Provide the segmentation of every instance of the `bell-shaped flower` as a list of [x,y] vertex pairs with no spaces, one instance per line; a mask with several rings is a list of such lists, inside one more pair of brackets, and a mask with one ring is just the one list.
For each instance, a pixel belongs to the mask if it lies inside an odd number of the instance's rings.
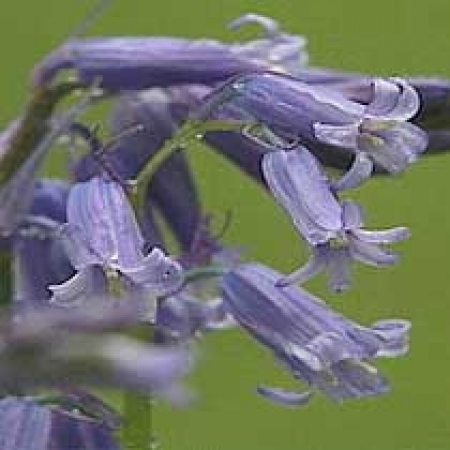
[[68,303],[92,294],[99,285],[94,272],[99,266],[107,273],[118,272],[136,286],[144,289],[149,294],[155,296],[167,294],[178,288],[182,281],[182,269],[178,263],[164,254],[159,248],[155,248],[148,254],[144,255],[144,242],[133,211],[120,184],[101,177],[95,177],[89,181],[75,184],[70,191],[67,206],[67,223],[61,228],[61,237],[70,261],[79,272],[71,279],[62,285],[50,288],[55,292],[54,302],[64,303],[66,298]]
[[398,173],[402,171],[410,164],[416,161],[418,156],[425,150],[428,144],[427,134],[420,128],[406,121],[412,118],[418,113],[420,106],[420,98],[415,89],[403,80],[393,79],[387,81],[376,78],[373,82],[373,95],[371,101],[353,123],[340,125],[323,122],[314,124],[315,134],[318,140],[328,144],[349,148],[366,153],[377,163],[391,173]]
[[[300,288],[292,286],[281,288],[275,286],[281,275],[265,266],[254,264],[246,264],[225,275],[222,285],[224,305],[237,322],[260,343],[270,349],[281,364],[290,371],[295,378],[306,383],[311,390],[321,391],[332,400],[339,401],[347,399],[375,396],[386,393],[389,388],[387,380],[369,363],[379,357],[396,357],[405,354],[408,349],[408,332],[411,324],[403,320],[385,320],[377,322],[370,327],[364,327],[348,319],[329,308],[324,302]],[[291,406],[304,404],[310,396],[307,392],[292,393],[276,388],[259,387],[259,393],[271,399]]]
[[335,195],[336,187],[343,188],[356,185],[366,176],[371,167],[364,158],[359,160],[346,175],[332,184],[325,175],[315,158],[302,146],[289,151],[273,151],[265,154],[262,163],[264,178],[272,194],[289,215],[300,234],[311,247],[314,256],[306,266],[279,281],[280,286],[296,282],[303,282],[324,270],[329,272],[331,290],[341,291],[349,287],[350,265],[355,260],[371,266],[382,267],[394,264],[398,256],[384,251],[380,246],[401,241],[410,236],[408,231],[404,226],[383,231],[368,231],[363,229],[362,212],[356,204],[348,201],[341,203]]
[[388,171],[394,173],[402,171],[409,164],[415,161],[417,157],[427,147],[427,134],[418,127],[408,122],[418,111],[420,104],[417,92],[405,82],[397,79],[373,81],[373,95],[369,104],[365,105],[348,99],[338,90],[326,86],[310,85],[292,77],[271,73],[256,73],[239,77],[220,87],[206,99],[208,105],[216,105],[213,115],[223,118],[227,115],[227,105],[232,105],[234,114],[239,110],[243,120],[254,120],[269,128],[282,141],[288,139],[296,139],[304,143],[321,143],[345,148],[353,152],[363,152]]

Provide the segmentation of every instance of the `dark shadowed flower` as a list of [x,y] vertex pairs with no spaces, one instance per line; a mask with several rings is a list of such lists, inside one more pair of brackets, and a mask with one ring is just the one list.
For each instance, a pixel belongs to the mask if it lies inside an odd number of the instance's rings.
[[[333,400],[340,401],[351,398],[374,396],[386,393],[389,388],[387,382],[369,362],[378,357],[396,357],[407,353],[409,323],[402,320],[386,320],[375,323],[372,327],[364,327],[349,320],[330,309],[325,303],[300,288],[292,286],[281,288],[276,287],[280,274],[264,266],[256,264],[248,264],[239,267],[225,276],[222,285],[224,305],[239,324],[261,343],[271,349],[277,359],[298,379],[304,382],[313,390],[319,390]],[[259,392],[271,399],[291,405],[304,404],[309,394],[292,395],[282,390],[262,387]]]
[[[328,271],[330,288],[335,291],[342,291],[350,286],[350,264],[355,260],[371,266],[382,267],[394,264],[398,257],[381,249],[380,245],[392,244],[406,239],[409,235],[408,229],[401,227],[380,231],[368,231],[363,229],[362,212],[357,204],[347,201],[341,203],[334,194],[330,182],[313,156],[302,146],[289,151],[274,151],[266,153],[263,158],[262,167],[264,177],[272,194],[288,213],[300,234],[310,246],[313,256],[306,266],[279,281],[279,286],[297,282],[303,282],[324,270]],[[334,184],[340,187],[352,185],[361,178],[356,168],[361,166],[366,175],[364,161],[355,164],[349,173]]]
[[78,450],[82,449],[97,450],[119,450],[119,445],[113,434],[114,430],[101,421],[86,417],[78,413],[58,408],[41,405],[31,398],[6,397],[0,400],[0,450],[17,450],[21,449],[38,450]]
[[73,275],[74,271],[55,232],[58,226],[66,221],[66,204],[69,191],[69,184],[59,180],[40,180],[35,183],[33,197],[30,208],[25,217],[21,226],[13,236],[13,248],[15,272],[14,289],[14,299],[18,308],[35,308],[47,305],[51,295],[48,286],[62,282]]
[[117,272],[128,279],[134,286],[144,289],[148,295],[164,295],[178,288],[182,281],[182,269],[178,263],[165,255],[162,250],[155,248],[147,255],[144,254],[144,242],[132,209],[120,184],[100,177],[95,177],[89,181],[74,185],[70,191],[67,207],[67,222],[61,230],[62,239],[69,259],[78,272],[74,277],[62,285],[50,287],[54,293],[53,300],[57,303],[72,303],[86,299],[94,292],[98,293],[99,280],[98,275],[98,268],[102,268],[106,273]]
[[373,81],[373,97],[370,103],[366,105],[349,100],[339,91],[325,86],[309,85],[291,77],[271,73],[247,74],[239,77],[220,87],[208,99],[209,103],[224,104],[224,108],[217,107],[214,114],[225,119],[227,114],[226,106],[232,104],[235,115],[237,110],[241,110],[242,120],[254,120],[263,124],[283,140],[296,138],[305,143],[312,142],[342,147],[354,152],[364,152],[389,172],[396,173],[405,169],[427,147],[427,135],[418,127],[408,122],[418,111],[420,103],[418,95],[414,89],[404,81],[396,79],[386,80],[377,79]]

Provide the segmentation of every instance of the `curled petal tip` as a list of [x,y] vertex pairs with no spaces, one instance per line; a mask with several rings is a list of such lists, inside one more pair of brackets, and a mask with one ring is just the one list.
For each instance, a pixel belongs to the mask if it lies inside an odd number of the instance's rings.
[[279,388],[262,386],[258,386],[257,389],[258,394],[267,399],[286,407],[297,407],[306,405],[310,400],[313,394],[312,391],[299,392],[295,392],[289,391]]
[[262,15],[251,13],[243,15],[228,23],[227,28],[231,30],[236,31],[248,25],[255,24],[261,26],[265,33],[267,37],[274,37],[280,33],[280,28],[278,22],[268,17]]
[[375,79],[373,82],[374,93],[372,102],[366,107],[365,116],[368,118],[382,118],[386,120],[406,121],[416,115],[420,107],[420,98],[418,93],[411,85],[401,78],[390,78],[389,80],[381,79]]
[[377,356],[391,358],[405,355],[409,349],[409,332],[411,328],[411,324],[408,320],[394,319],[386,319],[374,323],[371,328],[381,339],[383,344],[377,352]]

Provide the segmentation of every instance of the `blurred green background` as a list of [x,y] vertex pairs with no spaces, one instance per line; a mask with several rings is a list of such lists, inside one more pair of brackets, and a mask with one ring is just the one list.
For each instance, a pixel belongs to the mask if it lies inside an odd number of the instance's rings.
[[[338,309],[367,325],[380,318],[405,317],[413,322],[411,353],[401,360],[383,361],[378,365],[392,381],[392,393],[384,397],[335,405],[318,395],[307,408],[295,410],[283,409],[266,402],[255,395],[254,388],[259,382],[296,386],[273,361],[271,355],[237,330],[210,337],[201,344],[201,361],[192,382],[200,397],[192,409],[178,412],[163,404],[156,409],[155,428],[163,449],[178,450],[362,450],[450,450],[450,286],[450,264],[449,155],[424,159],[401,178],[370,182],[354,195],[368,208],[368,227],[406,225],[412,229],[412,239],[399,247],[403,262],[397,267],[384,271],[358,269],[354,289],[344,296],[334,296],[326,292],[324,280],[319,279],[310,284],[311,289]],[[384,75],[436,75],[450,77],[450,0],[379,0],[375,2],[307,0],[225,0],[221,2],[194,0],[117,0],[106,14],[91,30],[92,34],[139,34],[238,39],[224,29],[227,22],[245,12],[256,12],[277,18],[286,29],[309,37],[312,64]],[[207,209],[221,213],[233,210],[233,225],[227,236],[227,243],[246,246],[251,256],[285,271],[295,268],[305,257],[305,252],[286,218],[267,197],[233,168],[211,152],[201,150],[191,153]],[[0,51],[3,59],[0,88],[0,123],[4,124],[18,114],[27,96],[29,72],[35,62],[64,39],[77,25],[94,2],[87,0],[0,0]]]

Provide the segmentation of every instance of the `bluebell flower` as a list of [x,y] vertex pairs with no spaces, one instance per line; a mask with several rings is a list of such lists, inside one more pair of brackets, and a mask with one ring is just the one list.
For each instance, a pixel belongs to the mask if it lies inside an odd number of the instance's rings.
[[418,127],[406,121],[415,116],[419,110],[420,100],[416,91],[404,81],[399,79],[392,79],[388,82],[377,78],[373,83],[373,97],[362,113],[356,115],[353,123],[341,125],[322,123],[314,123],[314,129],[317,139],[328,144],[350,148],[369,154],[378,164],[392,173],[398,173],[402,171],[410,164],[416,161],[418,156],[426,149],[428,142],[427,134]]
[[374,94],[369,105],[365,105],[349,100],[337,90],[321,86],[309,85],[294,78],[271,73],[243,75],[218,88],[217,92],[209,96],[208,103],[219,105],[212,115],[227,118],[227,105],[233,105],[235,112],[241,110],[242,120],[254,120],[268,127],[282,141],[288,139],[297,139],[306,144],[310,142],[321,143],[344,148],[355,153],[363,152],[388,171],[394,173],[404,170],[427,147],[427,135],[420,128],[407,121],[417,113],[420,103],[416,91],[404,81],[396,79],[388,80],[373,80]]
[[100,79],[102,88],[113,91],[135,90],[184,84],[210,84],[223,81],[232,76],[246,72],[271,68],[284,71],[291,71],[307,63],[308,56],[305,49],[306,41],[303,37],[290,35],[281,31],[277,23],[271,19],[253,14],[247,14],[230,23],[230,29],[237,29],[249,23],[255,23],[261,25],[265,31],[265,37],[247,43],[227,44],[212,40],[191,40],[176,38],[117,37],[90,39],[75,39],[65,43],[45,58],[35,69],[33,75],[33,85],[40,86],[50,83],[61,69],[74,69],[80,82],[88,86]]
[[[340,202],[332,189],[332,185],[313,156],[304,147],[298,147],[290,151],[272,151],[263,156],[262,169],[269,189],[279,203],[287,212],[300,234],[310,246],[313,256],[306,266],[279,281],[279,285],[304,282],[324,270],[328,271],[330,288],[335,291],[342,291],[350,287],[350,266],[353,261],[358,261],[371,266],[378,267],[389,266],[397,262],[397,255],[385,251],[379,246],[392,244],[406,239],[409,235],[408,228],[401,227],[380,231],[370,231],[363,229],[363,220],[361,208],[351,201]],[[338,180],[338,185],[345,185],[350,178]]]
[[[292,286],[281,288],[276,287],[280,274],[264,266],[256,264],[247,264],[239,267],[225,276],[222,285],[223,296],[225,307],[239,324],[259,342],[271,350],[278,361],[297,379],[306,383],[311,390],[321,391],[332,400],[339,401],[347,399],[374,396],[386,393],[389,388],[387,380],[369,363],[379,357],[397,357],[405,354],[408,349],[408,333],[410,325],[406,320],[382,320],[369,327],[364,327],[338,314],[317,298],[300,288]],[[282,390],[263,387],[258,392],[277,402],[286,402],[289,406],[305,403],[308,397],[306,392],[291,395]]]
[[194,41],[174,38],[116,37],[78,40],[70,40],[45,58],[36,68],[33,75],[34,84],[39,86],[50,82],[61,69],[74,69],[81,83],[89,86],[96,80],[101,80],[101,86],[105,89],[114,91],[121,90],[134,90],[188,83],[215,83],[233,75],[258,68],[258,64],[231,51],[227,45],[211,40]]
[[164,254],[162,250],[155,248],[147,255],[144,254],[144,241],[132,209],[120,184],[100,177],[95,177],[89,181],[74,185],[70,192],[67,205],[67,222],[60,231],[67,254],[72,264],[78,271],[74,278],[68,280],[62,285],[49,287],[54,291],[53,301],[62,304],[85,300],[101,288],[102,282],[98,278],[98,268],[104,269],[105,273],[117,272],[126,278],[135,286],[142,290],[141,295],[154,296],[163,295],[177,289],[182,281],[182,269],[178,263]]
[[81,415],[76,413],[57,408],[41,405],[31,398],[10,397],[0,399],[0,450],[30,449],[35,450],[78,450],[82,449],[101,450],[119,450],[119,445],[114,435],[114,431],[104,423]]
[[[450,113],[449,105],[450,93],[450,82],[446,79],[431,77],[407,77],[405,81],[416,90],[420,99],[420,107],[416,114],[411,118],[411,122],[426,131],[428,135],[428,145],[424,155],[447,151],[450,147],[450,140],[448,134],[448,121]],[[295,77],[306,83],[326,87],[338,91],[348,99],[367,105],[372,101],[374,93],[374,84],[372,78],[364,74],[350,73],[330,69],[309,68],[298,70]],[[383,168],[377,165],[376,172],[384,172]],[[327,147],[327,151],[335,152],[335,147]],[[332,166],[336,165],[332,160]],[[342,164],[337,167],[342,168]]]
[[[449,111],[450,85],[449,80],[443,78],[429,77],[409,77],[404,80],[417,91],[420,99],[420,107],[416,114],[412,119],[413,122],[419,124],[428,131],[431,128],[437,128],[447,123]],[[374,93],[374,88],[373,77],[364,74],[344,72],[332,69],[310,68],[302,68],[295,74],[297,79],[309,84],[328,87],[340,92],[348,99],[367,105],[372,101]]]

